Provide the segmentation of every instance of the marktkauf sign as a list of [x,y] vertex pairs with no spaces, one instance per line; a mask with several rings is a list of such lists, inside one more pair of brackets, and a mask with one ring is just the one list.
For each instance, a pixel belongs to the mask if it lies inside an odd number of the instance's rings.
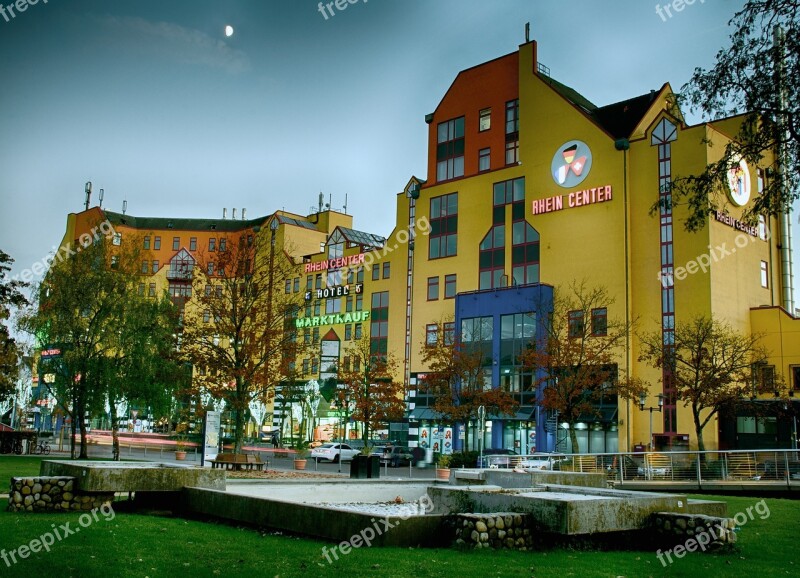
[[296,324],[296,328],[315,327],[328,325],[332,325],[365,322],[370,318],[370,312],[365,311],[363,312],[357,312],[316,316],[300,318],[295,320]]
[[359,283],[353,286],[352,291],[349,285],[334,286],[323,289],[318,289],[315,291],[307,291],[305,294],[305,300],[309,301],[313,299],[323,299],[340,297],[350,295],[351,293],[360,294],[363,292],[363,284]]

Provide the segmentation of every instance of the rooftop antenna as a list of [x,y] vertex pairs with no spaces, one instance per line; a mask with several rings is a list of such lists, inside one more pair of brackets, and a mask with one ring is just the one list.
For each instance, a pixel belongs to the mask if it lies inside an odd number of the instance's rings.
[[347,214],[348,196],[346,192],[345,197],[345,202],[343,210],[344,214]]
[[319,208],[318,212],[322,212],[324,197],[322,191],[321,193],[320,191],[318,205],[319,203]]
[[127,200],[123,200],[123,206],[122,211],[123,215],[125,215],[127,210]]
[[236,220],[236,208],[232,208],[231,211],[231,218],[234,220]]
[[222,217],[223,220],[226,220],[227,216],[227,208],[223,208],[223,212]]
[[102,208],[103,201],[104,197],[104,190],[105,189],[101,188],[99,194],[99,207]]
[[85,186],[85,195],[86,193],[85,202],[85,210],[87,210],[88,211],[90,203],[90,199],[92,190],[92,182],[88,181]]
[[530,22],[525,23],[525,41],[526,43],[530,42]]
[[244,220],[245,220],[246,216],[246,208],[242,208],[241,213],[241,219]]

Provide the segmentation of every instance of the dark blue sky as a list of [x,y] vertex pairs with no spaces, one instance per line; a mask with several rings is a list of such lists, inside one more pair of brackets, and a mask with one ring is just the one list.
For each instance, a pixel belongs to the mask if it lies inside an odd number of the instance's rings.
[[[86,180],[105,190],[105,206],[118,212],[127,198],[129,214],[144,216],[219,217],[223,207],[246,207],[251,218],[282,208],[306,214],[321,192],[340,210],[348,193],[348,212],[354,215],[356,228],[387,236],[394,224],[394,196],[413,174],[426,178],[426,113],[432,112],[459,71],[516,50],[524,40],[524,23],[531,21],[531,36],[539,41],[540,60],[551,68],[552,75],[601,106],[656,89],[668,80],[676,90],[687,80],[695,66],[709,66],[729,33],[726,23],[742,1],[700,0],[665,19],[656,14],[656,3],[643,0],[482,0],[360,0],[326,20],[311,0],[43,0],[0,24],[0,247],[16,259],[16,273],[42,259],[63,236],[67,213],[82,210]],[[227,23],[237,30],[231,39],[223,35]]]

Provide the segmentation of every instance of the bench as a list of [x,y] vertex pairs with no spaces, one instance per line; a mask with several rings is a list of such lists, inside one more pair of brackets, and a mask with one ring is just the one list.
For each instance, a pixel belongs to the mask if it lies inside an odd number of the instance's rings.
[[233,471],[241,471],[241,469],[262,471],[267,462],[262,461],[258,454],[245,454],[219,453],[214,460],[210,460],[213,469],[218,468]]

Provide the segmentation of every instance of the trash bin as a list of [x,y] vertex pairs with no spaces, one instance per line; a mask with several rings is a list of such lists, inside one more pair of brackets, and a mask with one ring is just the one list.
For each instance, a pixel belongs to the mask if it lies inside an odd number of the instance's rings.
[[368,460],[367,456],[361,455],[355,455],[351,461],[350,472],[350,479],[364,479],[368,478]]
[[367,456],[367,478],[371,478],[375,479],[380,478],[380,456]]

